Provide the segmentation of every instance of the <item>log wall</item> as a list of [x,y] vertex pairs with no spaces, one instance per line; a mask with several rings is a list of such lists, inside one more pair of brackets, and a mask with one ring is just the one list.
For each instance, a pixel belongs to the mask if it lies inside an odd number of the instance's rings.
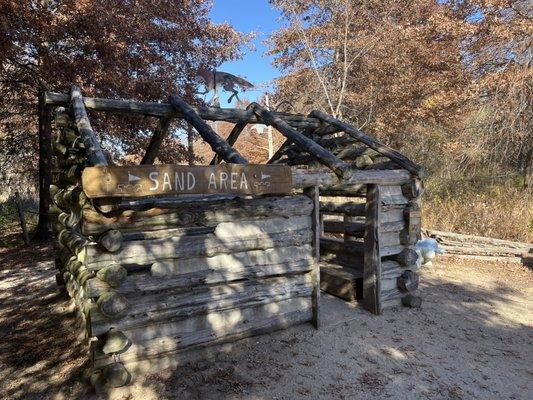
[[[302,191],[289,196],[239,197],[225,195],[194,195],[132,199],[110,198],[88,199],[81,184],[81,172],[89,165],[108,165],[88,121],[82,94],[73,86],[71,114],[59,106],[55,111],[54,164],[52,193],[56,244],[57,282],[64,287],[75,303],[90,344],[95,385],[120,386],[128,383],[141,365],[156,368],[179,364],[192,351],[309,321],[319,327],[319,288],[349,301],[362,300],[365,308],[376,315],[386,308],[399,305],[418,307],[421,301],[416,293],[419,279],[417,273],[421,260],[413,248],[420,235],[420,199],[422,188],[418,178],[394,164],[380,159],[380,152],[364,149],[352,140],[357,134],[317,138],[319,145],[340,147],[332,156],[321,160],[343,177],[318,169],[292,169],[293,189]],[[311,149],[315,143],[272,114],[265,115],[295,141]],[[287,158],[294,161],[302,154],[289,154],[294,148],[286,146]],[[363,171],[351,168],[344,160],[351,161]],[[253,112],[265,113],[257,106]],[[301,160],[309,167],[308,157]]]
[[56,128],[55,147],[68,149],[56,155],[52,203],[58,211],[54,224],[58,283],[63,285],[76,304],[90,344],[91,364],[94,369],[96,384],[119,386],[126,384],[134,377],[140,364],[167,365],[159,361],[171,359],[174,366],[193,350],[306,322],[318,323],[318,263],[316,257],[315,197],[302,194],[239,198],[224,196],[197,196],[117,201],[110,210],[107,203],[90,201],[85,195],[78,176],[83,169],[83,141],[76,140],[77,129],[63,110],[56,111]]
[[[417,180],[404,185],[381,185],[372,191],[376,201],[372,208],[368,199],[370,186],[337,189],[334,193],[328,190],[320,199],[321,221],[322,234],[320,244],[321,289],[348,301],[361,300],[366,308],[379,315],[384,309],[398,305],[419,306],[420,300],[416,293],[419,278],[417,273],[421,260],[413,246],[420,239],[421,231],[420,199],[421,189]],[[363,298],[364,288],[363,282],[367,275],[372,278],[367,286],[372,287],[372,293]]]

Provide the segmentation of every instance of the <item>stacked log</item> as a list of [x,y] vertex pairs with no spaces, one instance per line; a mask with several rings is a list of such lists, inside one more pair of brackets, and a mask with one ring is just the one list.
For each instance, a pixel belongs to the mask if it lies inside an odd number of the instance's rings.
[[443,248],[447,254],[470,256],[477,257],[511,257],[520,258],[526,253],[533,251],[533,244],[530,243],[516,242],[479,236],[440,231],[429,229],[423,229],[424,236],[434,238],[439,242],[439,246]]
[[[97,241],[87,244],[77,257],[95,277],[86,281],[85,287],[94,300],[88,312],[90,334],[98,338],[93,347],[94,367],[101,368],[113,363],[113,355],[105,352],[109,332],[121,332],[128,340],[128,348],[120,353],[120,361],[128,370],[138,362],[156,359],[162,355],[222,342],[311,320],[314,260],[312,246],[311,200],[304,196],[289,197],[266,197],[257,199],[215,200],[207,202],[185,202],[167,203],[163,209],[152,208],[144,211],[125,211],[112,217],[104,216],[90,209],[84,214],[81,231]],[[101,239],[110,227],[120,232],[122,241],[118,250],[110,251],[102,245]],[[127,277],[121,282],[124,275],[118,266],[125,268]]]
[[84,193],[79,177],[85,165],[85,145],[78,132],[78,124],[85,130],[91,127],[80,122],[84,114],[78,110],[77,124],[67,110],[57,109],[55,115],[55,154],[52,199],[57,215],[53,222],[56,252],[57,282],[63,286],[75,303],[90,346],[94,384],[110,387],[126,385],[136,375],[138,365],[168,366],[182,362],[184,352],[309,321],[316,317],[317,262],[314,256],[314,201],[305,195],[238,198],[227,196],[200,196],[104,201],[90,201]]
[[[344,132],[338,133],[331,129],[323,131],[327,134],[321,135],[317,135],[311,136],[314,140],[341,160],[346,161],[357,168],[363,170],[388,170],[401,169],[402,167],[376,151],[368,147]],[[296,144],[285,146],[274,162],[297,166],[316,167],[320,166],[320,162],[314,157],[300,148]]]
[[[179,363],[178,353],[269,331],[312,320],[313,311],[312,299],[316,270],[312,241],[312,219],[313,203],[306,195],[287,197],[267,197],[248,199],[179,200],[162,202],[162,207],[143,208],[142,201],[130,204],[133,208],[105,215],[87,203],[79,211],[63,212],[59,220],[58,244],[69,268],[68,284],[75,288],[71,293],[78,298],[86,320],[88,336],[96,338],[91,344],[93,367],[98,373],[98,379],[108,386],[125,384],[135,376],[137,365],[151,363],[156,368],[163,362]],[[76,189],[68,187],[58,197],[58,203],[62,205]]]
[[[424,191],[417,178],[401,186],[389,186],[382,189],[382,212],[380,222],[380,234],[381,272],[380,291],[381,309],[402,305],[408,307],[420,307],[421,299],[417,293],[419,281],[419,276],[417,272],[422,262],[420,254],[413,248],[421,236],[420,230],[421,226],[420,197]],[[389,224],[395,227],[387,233],[386,228]]]
[[[379,257],[381,261],[379,303],[379,311],[397,305],[418,306],[421,301],[416,294],[419,278],[416,272],[420,265],[419,254],[412,248],[420,236],[420,214],[419,199],[422,189],[416,181],[403,186],[398,185],[380,186],[378,244]],[[360,188],[339,188],[334,194],[331,190],[326,192],[328,196],[321,196],[320,208],[322,215],[322,226],[323,234],[320,241],[321,258],[321,286],[322,290],[348,301],[362,298],[363,285],[362,285],[365,260],[365,242],[373,238],[365,238],[366,231],[367,205],[361,198]]]

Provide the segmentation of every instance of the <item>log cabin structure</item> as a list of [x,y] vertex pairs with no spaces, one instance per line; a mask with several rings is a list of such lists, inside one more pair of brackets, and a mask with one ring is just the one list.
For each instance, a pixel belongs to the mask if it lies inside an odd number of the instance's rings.
[[[392,305],[419,306],[421,301],[416,292],[421,258],[413,246],[420,237],[420,201],[424,169],[396,151],[350,125],[317,110],[306,116],[270,111],[254,102],[246,110],[191,106],[174,94],[167,104],[83,97],[79,87],[73,85],[69,94],[46,92],[45,102],[53,118],[53,182],[51,193],[57,216],[55,221],[57,278],[75,302],[91,345],[91,361],[96,381],[110,388],[127,384],[135,374],[180,363],[192,351],[309,321],[319,328],[319,289],[349,301],[360,301],[368,312],[378,315]],[[86,112],[137,113],[160,120],[140,165],[116,166],[108,163]],[[209,166],[190,166],[153,164],[172,118],[187,120],[216,153]],[[266,165],[252,165],[233,147],[243,129],[250,123],[270,124],[287,139]],[[236,124],[226,140],[219,136],[206,121],[227,121]]]

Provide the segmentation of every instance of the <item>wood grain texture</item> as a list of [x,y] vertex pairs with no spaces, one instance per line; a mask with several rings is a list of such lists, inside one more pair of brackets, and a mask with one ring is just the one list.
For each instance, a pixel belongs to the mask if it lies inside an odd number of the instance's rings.
[[77,85],[72,85],[70,93],[70,103],[78,131],[79,132],[85,147],[86,158],[89,164],[95,166],[103,166],[107,165],[107,161],[101,149],[100,144],[92,128],[87,115],[80,88]]
[[361,289],[359,282],[362,282],[362,272],[335,264],[331,264],[322,262],[320,265],[320,286],[321,290],[335,296],[347,301],[354,301],[362,296]]
[[356,139],[378,152],[384,155],[404,168],[413,174],[422,178],[427,174],[424,168],[414,163],[406,157],[397,151],[381,143],[373,137],[368,135],[349,124],[343,122],[323,112],[316,110],[311,113],[310,115],[337,127]]
[[85,194],[90,198],[121,197],[137,197],[163,195],[225,193],[240,195],[289,194],[292,189],[292,176],[289,167],[274,165],[242,165],[226,163],[221,165],[211,166],[156,165],[121,166],[111,166],[103,168],[84,168],[82,175],[82,183]]
[[[191,295],[186,293],[174,296],[170,301],[160,303],[154,302],[142,303],[130,308],[128,314],[117,320],[110,319],[101,313],[97,307],[93,307],[89,313],[92,335],[98,336],[114,328],[118,329],[125,333],[135,328],[144,327],[144,338],[150,331],[154,337],[175,332],[172,322],[184,321],[189,324],[195,315],[202,315],[233,310],[237,313],[243,313],[246,308],[266,305],[276,302],[288,300],[297,303],[304,302],[311,305],[311,297],[312,289],[310,281],[297,283],[294,279],[284,279],[285,283],[278,282],[274,285],[266,281],[248,288],[243,284],[235,284],[236,288],[232,289],[233,285],[223,285],[214,287],[212,291],[203,292]],[[224,321],[215,321],[215,317],[211,317],[211,322],[216,323],[222,330]],[[271,307],[271,313],[275,315],[276,309]],[[135,344],[135,337],[128,335]]]
[[377,315],[381,314],[381,302],[380,297],[381,291],[380,287],[381,271],[380,238],[381,210],[380,187],[377,185],[368,185],[367,190],[366,216],[365,223],[364,252],[363,289],[363,305],[365,309]]
[[[247,337],[284,328],[310,320],[312,312],[310,299],[301,297],[293,299],[283,300],[249,307],[238,310],[212,311],[205,315],[199,315],[186,320],[169,322],[138,329],[131,329],[126,332],[134,344],[125,353],[121,354],[121,361],[125,363],[149,359],[159,359],[168,355],[178,362],[183,357],[179,352],[197,347],[233,341]],[[94,347],[95,366],[99,367],[112,362],[112,358],[105,356],[100,347]]]
[[214,227],[220,223],[242,220],[251,220],[272,217],[281,217],[285,218],[301,215],[310,215],[313,207],[312,201],[306,196],[290,196],[284,197],[273,196],[261,198],[245,199],[240,198],[197,201],[195,199],[183,201],[175,201],[166,203],[162,201],[155,207],[140,211],[126,210],[115,215],[105,216],[95,210],[83,209],[83,216],[82,231],[84,235],[92,235],[101,233],[111,229],[118,229],[123,233],[135,231],[151,231],[163,229],[173,229],[181,227]]

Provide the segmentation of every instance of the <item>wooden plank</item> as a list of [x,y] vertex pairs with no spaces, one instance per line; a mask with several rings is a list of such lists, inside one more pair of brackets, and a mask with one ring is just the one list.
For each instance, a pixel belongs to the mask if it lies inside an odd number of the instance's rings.
[[337,127],[381,154],[382,154],[406,169],[413,174],[422,178],[427,174],[424,168],[414,163],[406,157],[397,151],[381,143],[375,138],[359,130],[353,126],[343,122],[321,111],[315,110],[310,115],[318,118],[332,125]]
[[320,271],[319,267],[320,253],[320,235],[321,231],[320,218],[320,201],[319,188],[316,186],[306,190],[306,194],[313,199],[312,227],[313,235],[314,261],[313,282],[312,305],[313,312],[312,323],[317,330],[320,326],[320,319],[319,315],[320,305]]
[[425,236],[431,237],[436,239],[440,242],[460,242],[472,245],[488,245],[506,247],[514,249],[523,249],[524,252],[533,251],[533,243],[517,242],[480,236],[434,230],[430,229],[424,229]]
[[378,185],[368,185],[367,192],[364,249],[363,293],[363,304],[365,309],[377,315],[381,314],[380,293],[381,262],[380,247],[380,231],[379,233],[381,211],[380,188]]
[[203,139],[211,146],[212,150],[220,156],[224,160],[229,163],[248,164],[248,160],[245,158],[227,142],[215,132],[211,128],[192,107],[177,95],[171,95],[171,103],[174,108],[182,114],[184,119],[193,126]]
[[[239,339],[264,333],[311,320],[311,299],[298,297],[293,299],[279,301],[247,308],[221,311],[214,311],[184,320],[176,321],[168,321],[162,324],[132,329],[123,332],[134,343],[126,352],[120,355],[120,362],[125,363],[152,358],[156,360],[171,354],[173,359],[178,360],[183,359],[183,355],[178,352],[186,349],[190,350],[196,347],[235,341]],[[94,349],[95,367],[99,367],[113,362],[113,358],[104,355],[99,345]]]
[[418,240],[421,239],[421,212],[420,205],[415,201],[411,201],[404,210],[404,216],[406,227],[401,234],[401,238],[402,244],[407,245],[415,245]]
[[160,198],[156,206],[151,201],[146,204],[147,210],[142,204],[133,210],[126,210],[111,216],[105,216],[95,210],[83,209],[82,231],[84,235],[95,235],[111,229],[117,229],[122,232],[151,231],[184,227],[214,227],[220,223],[243,220],[253,220],[279,217],[288,218],[292,216],[310,215],[313,209],[313,204],[307,196],[297,195],[284,197],[272,196],[246,199],[240,198],[226,198],[211,200],[181,199],[175,198],[167,202]]
[[339,203],[331,201],[320,201],[320,212],[343,214],[351,216],[365,216],[365,204],[361,203],[349,202]]
[[80,88],[76,85],[72,85],[70,93],[71,105],[77,128],[85,147],[86,157],[89,164],[95,166],[103,166],[107,165],[107,161],[100,147],[100,144],[92,128],[87,115]]
[[358,192],[357,185],[375,184],[382,185],[398,185],[409,181],[411,176],[407,170],[370,170],[366,171],[350,169],[346,178],[340,179],[332,172],[324,170],[312,169],[293,169],[293,186],[297,188],[304,188],[318,185],[322,193],[323,188],[329,190],[337,188],[342,189],[339,193],[346,195],[351,192]]
[[86,246],[84,251],[78,254],[78,259],[83,262],[91,269],[99,269],[106,266],[111,262],[123,264],[139,264],[144,265],[171,258],[204,257],[251,250],[264,250],[279,246],[302,245],[312,242],[311,229],[303,229],[278,233],[267,233],[233,238],[224,240],[211,234],[198,236],[175,237],[164,239],[125,242],[120,250],[115,253],[106,252],[96,246]]
[[[292,175],[289,167],[281,165],[246,165],[225,164],[214,166],[150,165],[124,167],[112,166],[100,169],[86,168],[82,175],[82,182],[88,197],[96,198],[105,197],[140,197],[144,196],[207,193],[220,194],[224,193],[241,195],[280,194],[290,193],[291,187],[302,188],[317,186],[321,188],[331,188],[340,184],[334,173],[326,171],[304,170],[292,170]],[[401,182],[409,178],[409,173],[403,169],[394,171],[354,171],[350,178],[342,181],[346,185],[374,183],[384,185]]]
[[363,256],[364,252],[364,244],[361,242],[346,242],[342,239],[334,238],[329,238],[321,237],[320,240],[320,250],[326,253],[341,254],[346,254],[356,256]]
[[227,269],[256,266],[279,265],[292,262],[307,260],[311,266],[313,263],[313,247],[309,245],[295,246],[279,247],[263,250],[256,250],[227,254],[221,254],[210,257],[200,257],[180,259],[165,259],[152,264],[150,271],[152,276],[171,276],[202,272],[202,271]]
[[[161,329],[165,329],[165,324],[183,320],[191,320],[192,316],[220,312],[229,311],[242,312],[247,308],[263,305],[285,300],[298,302],[303,301],[311,303],[311,297],[312,289],[310,283],[296,283],[286,280],[286,284],[280,284],[273,286],[265,284],[255,290],[251,288],[247,290],[237,289],[231,290],[232,286],[220,286],[215,288],[224,290],[218,294],[211,295],[209,291],[200,293],[193,296],[184,292],[171,304],[161,303],[161,308],[157,310],[158,303],[148,303],[142,307],[136,305],[137,313],[133,307],[128,314],[122,318],[117,320],[110,319],[102,315],[96,307],[91,307],[89,314],[92,335],[98,336],[113,328],[126,332],[131,329],[139,327],[147,327],[144,332],[149,333]],[[277,310],[272,307],[271,311],[274,315]],[[239,287],[243,285],[235,284]],[[172,333],[163,331],[162,333]]]
[[95,167],[84,168],[82,175],[82,183],[85,194],[90,198],[119,197],[136,197],[162,195],[193,194],[206,193],[226,193],[242,195],[289,194],[292,189],[292,178],[290,168],[285,166],[271,165],[249,165],[224,164],[213,166],[154,165]]
[[334,221],[326,220],[323,222],[324,232],[341,233],[347,234],[352,237],[361,238],[364,236],[364,228],[365,224],[362,222],[356,222]]
[[400,205],[405,204],[406,206],[409,202],[409,199],[403,195],[402,191],[402,187],[398,185],[393,185],[389,186],[384,186],[380,189],[382,190],[381,197],[381,201],[383,205]]

